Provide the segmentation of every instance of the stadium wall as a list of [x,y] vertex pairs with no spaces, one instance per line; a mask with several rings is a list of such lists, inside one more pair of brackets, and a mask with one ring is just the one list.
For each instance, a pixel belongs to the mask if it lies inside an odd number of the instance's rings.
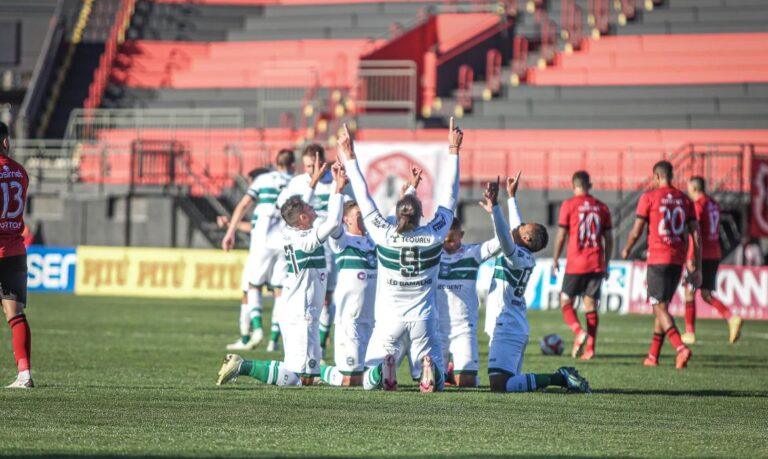
[[[33,292],[60,293],[74,293],[80,295],[181,298],[235,299],[241,297],[240,276],[247,257],[247,251],[135,248],[90,246],[70,247],[50,247],[33,245],[28,249],[29,289]],[[768,320],[768,267],[753,268],[722,265],[718,273],[717,290],[720,299],[736,313],[747,319]],[[645,277],[646,264],[637,262],[618,261],[611,264],[600,307],[602,312],[621,314],[651,314],[652,310],[647,301]],[[559,309],[559,295],[564,269],[556,279],[550,276],[552,259],[547,258],[538,260],[529,282],[526,298],[530,309],[543,310]],[[480,296],[486,296],[494,265],[490,260],[482,266],[478,281]],[[673,314],[683,315],[684,309],[682,285],[670,306]],[[701,318],[719,318],[717,311],[701,302],[698,313]]]

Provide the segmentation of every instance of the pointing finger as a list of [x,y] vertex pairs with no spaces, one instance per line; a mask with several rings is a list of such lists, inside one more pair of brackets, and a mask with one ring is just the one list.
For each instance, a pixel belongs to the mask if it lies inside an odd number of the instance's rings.
[[455,125],[454,118],[455,117],[451,116],[449,122],[449,131],[452,132],[454,131]]

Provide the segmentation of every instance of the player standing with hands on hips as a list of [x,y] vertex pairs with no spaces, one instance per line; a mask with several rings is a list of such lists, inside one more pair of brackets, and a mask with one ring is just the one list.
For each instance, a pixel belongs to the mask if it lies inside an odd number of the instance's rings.
[[10,147],[10,136],[8,126],[0,121],[0,194],[2,198],[0,205],[0,299],[5,317],[12,331],[12,345],[18,372],[16,380],[6,387],[28,389],[34,387],[31,372],[31,334],[24,310],[26,306],[27,286],[27,263],[26,250],[22,234],[25,227],[23,216],[26,200],[26,195],[29,181],[27,173],[21,165],[9,157]]

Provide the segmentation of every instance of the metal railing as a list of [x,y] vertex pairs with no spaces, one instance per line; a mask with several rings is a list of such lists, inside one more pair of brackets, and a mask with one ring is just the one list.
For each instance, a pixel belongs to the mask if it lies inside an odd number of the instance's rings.
[[205,109],[98,109],[92,110],[80,109],[72,110],[65,133],[65,139],[81,141],[97,141],[100,131],[119,129],[141,132],[154,129],[166,131],[167,135],[175,136],[178,129],[197,129],[236,128],[240,129],[244,127],[244,111],[240,108],[209,108]]
[[379,61],[371,60],[365,60],[360,62],[358,73],[358,83],[355,96],[355,102],[358,113],[371,112],[401,112],[408,115],[415,122],[417,107],[417,72],[415,62],[406,60]]
[[75,142],[63,140],[19,139],[12,141],[11,149],[12,157],[26,168],[29,177],[31,190],[42,189],[43,184],[62,185],[70,186],[79,180],[79,163],[78,146]]

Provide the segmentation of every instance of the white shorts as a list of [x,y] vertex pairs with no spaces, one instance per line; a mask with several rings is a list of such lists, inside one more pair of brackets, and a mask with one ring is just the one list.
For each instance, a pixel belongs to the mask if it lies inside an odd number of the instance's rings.
[[441,346],[444,356],[451,354],[453,357],[454,369],[454,374],[477,374],[479,367],[479,360],[477,338],[477,323],[471,323],[471,319],[465,317],[461,320],[452,320],[450,316],[450,311],[447,304],[441,304],[439,312],[439,333]]
[[264,250],[250,251],[241,278],[241,287],[243,291],[247,291],[252,285],[258,287],[267,284],[275,285],[275,281],[279,286],[285,276],[280,273],[287,270],[283,253],[278,250]]
[[496,374],[505,374],[511,376],[522,374],[523,358],[528,341],[528,335],[523,335],[516,331],[505,329],[504,325],[498,324],[495,329],[490,342],[490,347],[488,357],[488,371],[489,375]]
[[366,353],[365,367],[373,367],[383,362],[386,355],[391,354],[395,355],[397,361],[401,362],[407,356],[409,360],[412,378],[417,379],[421,376],[421,360],[428,355],[432,358],[434,364],[440,369],[444,368],[443,358],[439,341],[437,319],[433,318],[427,320],[406,322],[402,321],[377,321]]
[[280,327],[283,335],[284,351],[284,364],[286,369],[303,377],[320,375],[320,368],[321,352],[319,336],[319,323],[317,319],[292,319],[280,321]]
[[365,368],[364,363],[368,346],[373,330],[373,323],[358,323],[353,320],[350,319],[337,322],[334,336],[334,352],[336,365],[339,371],[345,375],[359,375],[363,374]]

